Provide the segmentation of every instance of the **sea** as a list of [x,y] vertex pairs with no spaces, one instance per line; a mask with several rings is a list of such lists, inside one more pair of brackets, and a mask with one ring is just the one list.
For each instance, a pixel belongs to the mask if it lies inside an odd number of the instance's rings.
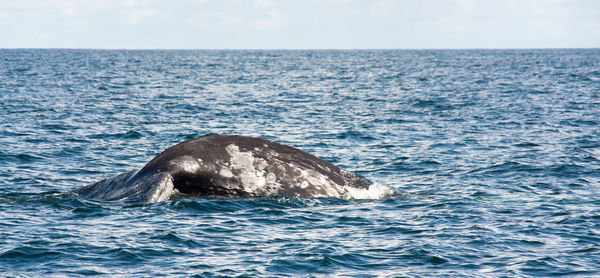
[[[402,50],[105,50],[83,49],[0,49],[0,277],[503,277],[600,277],[600,49]],[[394,196],[360,199],[267,197],[253,198],[177,198],[152,204],[132,204],[84,200],[69,191],[141,167],[165,149],[181,141],[216,134],[235,134],[258,137],[293,146],[394,190]]]

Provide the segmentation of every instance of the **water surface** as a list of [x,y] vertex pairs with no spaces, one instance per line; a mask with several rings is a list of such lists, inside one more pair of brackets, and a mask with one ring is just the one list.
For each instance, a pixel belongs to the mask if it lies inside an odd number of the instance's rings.
[[[600,270],[600,49],[561,50],[216,51],[32,50],[0,50],[0,272],[7,276],[205,276],[280,277],[284,276],[427,277],[598,276]],[[295,146],[379,183],[394,187],[399,196],[378,200],[298,199],[277,196],[254,199],[178,199],[142,206],[85,201],[65,192],[117,174],[139,168],[164,149],[180,141],[212,134],[237,134],[256,136]]]

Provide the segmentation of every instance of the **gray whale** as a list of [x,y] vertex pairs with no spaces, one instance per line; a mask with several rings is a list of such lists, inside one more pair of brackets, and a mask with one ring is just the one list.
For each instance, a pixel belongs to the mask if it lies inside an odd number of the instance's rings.
[[[86,186],[72,191],[82,198],[105,201],[122,201],[128,203],[153,203],[169,199],[176,192],[197,196],[252,197],[280,195],[299,198],[325,197],[346,198],[359,198],[372,196],[373,183],[361,176],[342,169],[332,164],[296,148],[259,138],[231,135],[216,135],[184,141],[165,150],[139,170],[127,172]],[[391,188],[376,188],[375,196],[390,194]]]

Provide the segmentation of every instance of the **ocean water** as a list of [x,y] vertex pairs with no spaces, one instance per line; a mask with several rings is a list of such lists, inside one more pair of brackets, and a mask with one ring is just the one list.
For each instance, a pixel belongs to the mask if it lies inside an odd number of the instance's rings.
[[[312,277],[435,277],[600,276],[600,49],[512,50],[232,51],[169,51],[0,49],[0,277],[83,276]],[[214,198],[176,199],[149,205],[130,205],[82,200],[68,191],[116,174],[140,168],[162,150],[181,141],[211,134],[237,134],[256,136],[294,146],[395,189],[397,196],[375,200],[297,199],[280,196],[251,199]]]

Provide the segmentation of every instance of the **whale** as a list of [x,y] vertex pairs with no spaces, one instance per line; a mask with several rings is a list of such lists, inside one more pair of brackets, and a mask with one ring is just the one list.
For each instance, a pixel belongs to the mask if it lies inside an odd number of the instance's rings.
[[147,204],[168,200],[175,196],[208,197],[232,197],[245,198],[281,195],[294,198],[342,198],[347,199],[358,198],[378,198],[391,192],[390,188],[378,187],[365,177],[343,169],[297,148],[260,138],[237,135],[213,135],[184,141],[166,149],[138,170],[134,170],[81,187],[72,192],[82,198],[100,201],[116,201]]

